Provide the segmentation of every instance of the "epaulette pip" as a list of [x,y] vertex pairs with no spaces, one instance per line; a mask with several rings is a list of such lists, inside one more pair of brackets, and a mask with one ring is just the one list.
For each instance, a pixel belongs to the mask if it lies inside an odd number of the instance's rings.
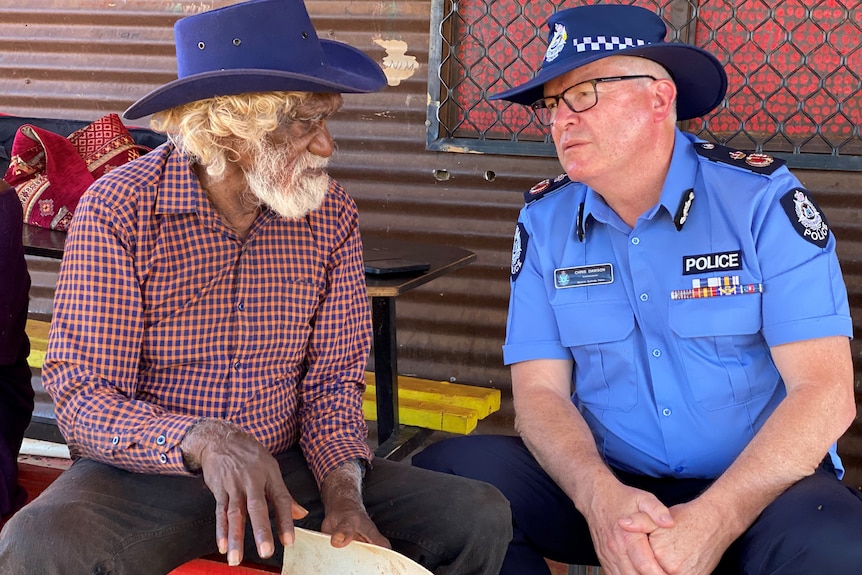
[[563,186],[570,182],[569,177],[564,173],[553,179],[546,179],[536,184],[528,191],[524,193],[524,200],[527,205],[541,198],[550,192]]
[[699,155],[712,161],[727,164],[760,174],[769,175],[785,164],[785,161],[763,153],[751,153],[708,142],[698,142],[693,145]]

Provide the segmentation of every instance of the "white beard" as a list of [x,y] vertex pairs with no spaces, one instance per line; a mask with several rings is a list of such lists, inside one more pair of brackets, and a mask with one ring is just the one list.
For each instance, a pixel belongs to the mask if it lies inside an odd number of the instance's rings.
[[[294,220],[301,219],[321,206],[329,189],[330,179],[324,169],[328,164],[328,159],[306,151],[296,157],[295,152],[287,146],[276,148],[269,146],[259,154],[251,170],[247,171],[245,175],[249,190],[260,203],[267,206],[284,218]],[[293,162],[292,168],[285,170]]]

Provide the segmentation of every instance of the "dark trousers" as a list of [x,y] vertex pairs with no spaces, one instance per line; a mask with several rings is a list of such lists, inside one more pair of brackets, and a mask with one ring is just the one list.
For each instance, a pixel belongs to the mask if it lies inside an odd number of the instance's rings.
[[[514,532],[501,573],[505,575],[546,575],[550,572],[543,557],[570,564],[599,565],[586,521],[566,495],[538,464],[519,438],[504,436],[470,436],[435,443],[412,458],[415,466],[482,480],[497,486],[511,502]],[[836,479],[830,463],[824,463],[816,473],[794,485],[767,507],[756,521],[725,553],[715,574],[788,575],[859,575],[862,571],[862,496]],[[709,486],[710,481],[695,479],[659,479],[616,472],[622,483],[654,493],[667,507],[691,500]]]
[[[215,500],[200,478],[136,474],[81,458],[36,499],[12,517],[0,534],[0,572],[4,575],[164,574],[190,559],[217,552],[214,519]],[[364,482],[364,504],[380,532],[390,540],[393,548],[439,574],[495,574],[499,571],[511,534],[511,520],[507,503],[497,489],[483,483],[415,468],[405,463],[376,459]],[[278,457],[285,483],[293,496],[310,514],[295,524],[300,527],[319,530],[324,516],[317,485],[298,447]],[[259,561],[249,524],[246,528],[245,558],[280,567],[283,560],[283,548],[277,543],[274,558]]]
[[[34,395],[30,380],[31,372],[25,360],[19,360],[11,366],[0,363],[0,527],[3,523],[3,517],[19,508],[25,502],[27,494],[18,484],[17,475],[17,458],[26,429],[30,422],[34,404]],[[26,337],[22,332],[21,336],[26,343]]]
[[18,508],[26,500],[26,495],[17,483],[17,456],[34,407],[34,394],[31,384],[31,373],[27,361],[30,349],[25,330],[28,308],[30,281],[23,250],[22,239],[23,216],[20,202],[14,190],[9,189],[0,193],[0,517]]

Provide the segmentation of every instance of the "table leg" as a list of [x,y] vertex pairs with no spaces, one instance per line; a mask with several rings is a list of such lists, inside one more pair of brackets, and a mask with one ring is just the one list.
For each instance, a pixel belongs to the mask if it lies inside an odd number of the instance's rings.
[[397,367],[397,353],[395,303],[395,297],[371,297],[372,312],[374,357],[376,388],[378,445],[382,444],[398,431],[399,425]]

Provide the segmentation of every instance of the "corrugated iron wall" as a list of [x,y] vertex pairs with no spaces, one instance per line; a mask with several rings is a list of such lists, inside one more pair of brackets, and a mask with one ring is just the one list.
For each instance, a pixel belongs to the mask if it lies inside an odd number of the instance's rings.
[[[511,432],[512,416],[508,370],[502,366],[501,345],[504,337],[512,235],[522,192],[539,180],[560,172],[557,162],[552,159],[434,152],[425,150],[430,1],[367,1],[324,0],[306,2],[320,36],[346,42],[365,51],[383,65],[392,84],[376,95],[346,95],[344,110],[329,123],[340,147],[331,170],[360,204],[362,234],[445,243],[466,248],[479,254],[476,263],[397,299],[399,369],[403,373],[502,388],[505,408],[479,429]],[[119,112],[150,89],[176,77],[171,26],[183,14],[235,3],[231,1],[198,2],[167,0],[30,0],[26,8],[5,7],[9,0],[0,2],[0,114],[92,120],[107,112]],[[857,198],[862,188],[862,172],[796,172],[822,205],[840,242],[839,251],[851,296],[855,324],[862,322],[862,205]],[[34,259],[33,310],[49,314],[56,264]],[[841,442],[841,452],[850,468],[848,483],[862,486],[862,428],[857,423]],[[857,362],[857,390],[860,386],[859,343],[853,346]]]

